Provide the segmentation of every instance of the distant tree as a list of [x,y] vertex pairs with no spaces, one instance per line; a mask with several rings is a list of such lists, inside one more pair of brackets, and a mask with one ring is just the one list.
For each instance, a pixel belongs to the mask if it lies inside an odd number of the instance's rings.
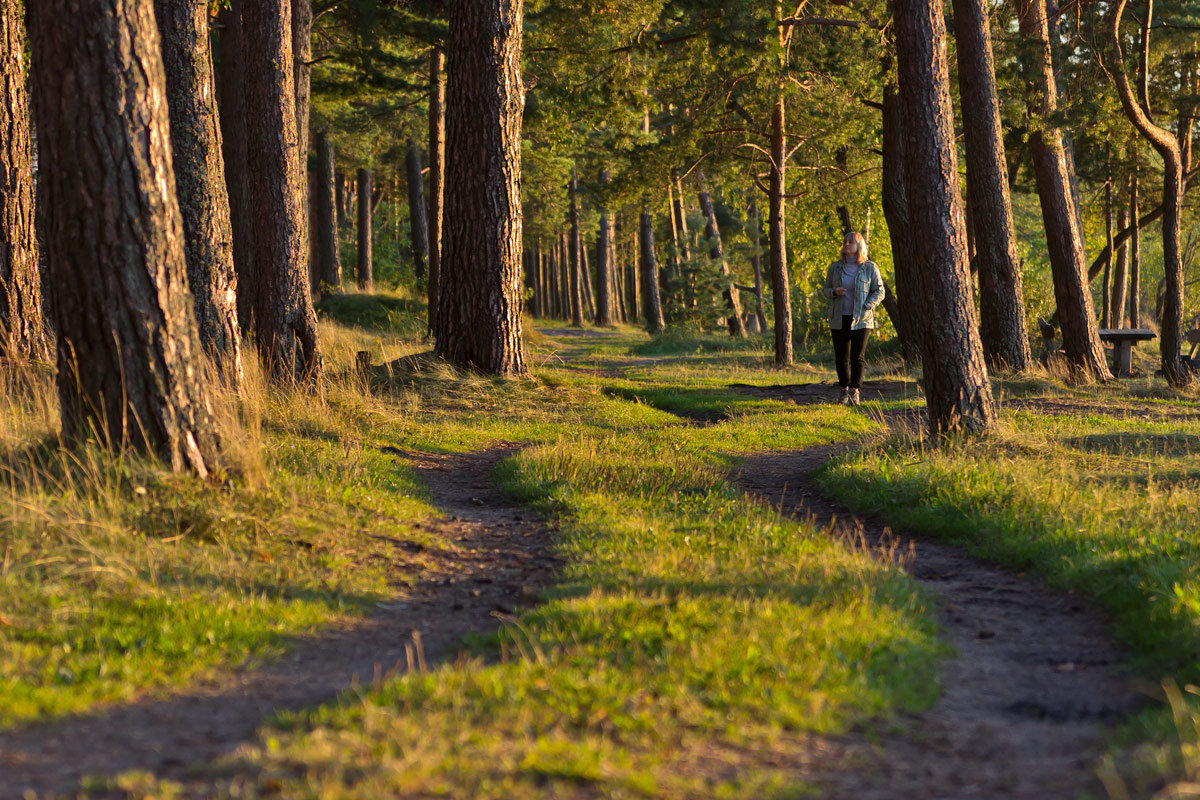
[[579,221],[578,178],[576,167],[572,166],[571,177],[568,188],[569,202],[569,219],[570,229],[568,245],[571,315],[571,324],[576,327],[582,326],[584,313],[583,303],[584,275],[582,237]]
[[48,276],[54,288],[55,327],[58,337],[58,386],[64,438],[76,441],[94,437],[111,447],[130,447],[157,455],[174,470],[189,468],[204,477],[216,464],[218,445],[203,377],[205,372],[186,275],[183,226],[172,169],[165,79],[152,0],[41,0],[27,4],[40,158],[45,166]]
[[1018,0],[1019,27],[1022,37],[1029,46],[1029,62],[1027,66],[1027,103],[1034,126],[1029,139],[1051,266],[1064,350],[1067,360],[1076,370],[1103,380],[1111,378],[1100,340],[1087,275],[1082,234],[1072,188],[1074,178],[1055,115],[1058,109],[1058,92],[1052,56],[1045,0]]
[[410,241],[413,254],[415,274],[418,280],[425,280],[429,251],[429,228],[422,175],[421,152],[413,140],[409,139],[406,144],[406,172],[410,221]]
[[241,332],[237,316],[237,282],[234,264],[231,223],[214,88],[215,82],[210,45],[207,0],[155,0],[155,10],[160,32],[169,111],[172,153],[179,205],[183,220],[188,281],[193,297],[201,344],[223,377],[237,387],[243,378]]
[[256,282],[254,312],[259,356],[272,379],[284,381],[314,381],[320,379],[321,361],[316,318],[311,299],[307,265],[308,244],[300,180],[290,4],[269,0],[243,0],[241,15],[244,69],[244,103],[246,124],[248,197],[253,211],[252,269]]
[[28,91],[26,85],[25,32],[22,12],[17,0],[0,0],[0,357],[18,360],[49,358],[50,351],[43,309],[38,243],[35,231],[35,206]]
[[649,210],[648,202],[644,202],[639,219],[640,273],[641,294],[647,332],[654,334],[662,333],[665,328],[660,292],[660,279],[655,244],[653,215]]
[[[1163,160],[1163,262],[1165,289],[1162,320],[1159,334],[1161,363],[1164,376],[1172,386],[1181,387],[1191,383],[1191,373],[1184,368],[1181,359],[1183,339],[1182,312],[1184,283],[1180,241],[1182,209],[1186,170],[1185,151],[1191,148],[1192,122],[1188,117],[1185,125],[1182,120],[1175,134],[1155,124],[1151,114],[1148,92],[1144,89],[1139,102],[1125,73],[1121,44],[1121,21],[1128,0],[1116,0],[1112,13],[1109,41],[1114,53],[1113,74],[1126,115],[1138,131],[1154,148]],[[1143,52],[1147,50],[1153,5],[1152,0],[1147,0],[1142,30]],[[1144,55],[1141,63],[1144,88],[1148,67]]]
[[219,43],[218,96],[222,150],[232,233],[232,247],[237,286],[237,308],[239,327],[243,333],[253,333],[257,283],[253,270],[254,218],[249,193],[247,124],[244,81],[246,73],[243,37],[242,8],[248,0],[231,0],[218,16]]
[[[599,229],[597,239],[597,308],[595,320],[596,326],[607,326],[613,324],[613,308],[614,250],[614,221],[612,213],[606,208],[601,207],[599,217]],[[601,187],[607,186],[611,181],[610,173],[606,170],[602,170],[600,176]]]
[[357,173],[357,258],[356,275],[358,288],[362,291],[373,292],[373,233],[372,174],[369,169],[360,168]]
[[768,207],[768,237],[770,268],[774,311],[774,353],[776,366],[790,366],[793,362],[791,299],[787,266],[785,206],[784,202],[786,161],[785,96],[780,92],[771,114],[770,129],[770,151]]
[[907,174],[905,164],[902,103],[895,82],[890,82],[884,86],[882,106],[882,155],[881,159],[882,185],[882,206],[888,229],[895,278],[896,304],[897,312],[893,320],[900,342],[902,357],[907,364],[914,364],[921,357],[918,327],[919,293],[916,282],[917,268],[913,260],[913,231],[910,221],[907,194]]
[[335,188],[334,150],[327,131],[322,129],[317,131],[314,137],[317,165],[315,180],[315,230],[317,263],[316,268],[318,283],[328,287],[327,291],[337,292],[341,286],[342,276],[337,234],[337,200]]
[[726,321],[730,335],[739,338],[745,338],[747,334],[743,318],[738,290],[735,286],[727,263],[724,257],[724,251],[714,206],[708,191],[703,173],[698,176],[701,187],[698,197],[701,209],[706,219],[705,236],[709,244],[709,255],[711,260],[718,263],[721,277],[722,293],[728,314]]
[[981,335],[988,364],[1023,371],[1032,364],[1016,244],[997,92],[988,9],[984,0],[954,0],[954,22],[967,168],[967,184],[976,248],[973,266],[978,273],[980,287]]
[[449,0],[448,6],[449,31],[447,47],[445,221],[439,303],[436,319],[436,352],[453,364],[492,374],[518,374],[526,371],[522,334],[521,255],[522,245],[521,194],[521,128],[524,102],[521,71],[523,0]]
[[429,110],[428,114],[429,187],[428,228],[429,232],[428,297],[429,332],[434,332],[440,294],[440,286],[444,200],[445,148],[445,97],[444,52],[436,46],[431,49],[429,68]]
[[945,24],[940,0],[895,0],[896,42],[899,92],[904,111],[905,155],[910,223],[918,234],[913,237],[914,261],[924,267],[918,270],[916,284],[928,309],[921,315],[922,373],[931,433],[938,434],[959,429],[978,432],[994,426],[995,412],[971,292],[949,85]]

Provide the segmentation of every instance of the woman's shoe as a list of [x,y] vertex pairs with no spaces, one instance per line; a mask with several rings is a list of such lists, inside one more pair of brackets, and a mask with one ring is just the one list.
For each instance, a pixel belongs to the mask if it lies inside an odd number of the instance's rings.
[[860,397],[860,389],[851,389],[847,391],[848,404],[852,406],[858,406],[861,404]]
[[850,389],[847,387],[842,387],[841,390],[838,402],[841,405],[849,405],[850,399]]

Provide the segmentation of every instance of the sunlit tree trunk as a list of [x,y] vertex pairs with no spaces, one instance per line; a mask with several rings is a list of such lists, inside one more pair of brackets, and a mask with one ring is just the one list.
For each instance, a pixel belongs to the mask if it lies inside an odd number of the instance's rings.
[[357,172],[358,213],[357,218],[357,251],[356,274],[358,288],[362,291],[373,292],[373,208],[371,200],[372,194],[372,174],[369,169],[361,168]]
[[961,204],[942,5],[938,0],[895,0],[899,94],[903,102],[908,205],[911,225],[923,235],[913,237],[913,260],[925,268],[918,270],[916,283],[927,306],[921,323],[922,373],[931,433],[935,435],[955,430],[984,431],[995,425],[995,412],[971,292],[965,229]]
[[[128,447],[155,454],[174,470],[189,469],[205,477],[216,465],[218,444],[204,378],[205,371],[186,276],[183,223],[172,169],[165,78],[152,0],[38,0],[27,5],[32,57],[38,67],[33,74],[40,157],[45,168],[48,270],[55,292],[59,400],[64,438],[77,441],[94,437],[114,448]],[[79,91],[77,87],[104,87],[104,91]]]

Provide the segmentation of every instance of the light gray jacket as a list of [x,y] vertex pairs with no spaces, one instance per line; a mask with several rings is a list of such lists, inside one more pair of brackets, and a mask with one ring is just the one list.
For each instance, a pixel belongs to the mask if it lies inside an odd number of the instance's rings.
[[[860,264],[853,291],[853,316],[851,330],[871,329],[875,327],[875,308],[884,300],[885,292],[880,271],[873,261],[868,260]],[[834,296],[834,290],[843,286],[843,262],[839,259],[830,265],[822,292],[825,297],[832,301],[842,299]],[[840,302],[831,302],[830,321],[831,328],[840,330],[842,326],[842,316],[840,312]]]

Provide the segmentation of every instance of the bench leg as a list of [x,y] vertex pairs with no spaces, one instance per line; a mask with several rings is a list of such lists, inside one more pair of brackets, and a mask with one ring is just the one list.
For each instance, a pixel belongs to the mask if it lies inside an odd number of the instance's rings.
[[1128,341],[1119,341],[1114,344],[1114,363],[1113,365],[1115,377],[1131,377],[1132,373],[1131,366],[1131,361],[1132,343]]

